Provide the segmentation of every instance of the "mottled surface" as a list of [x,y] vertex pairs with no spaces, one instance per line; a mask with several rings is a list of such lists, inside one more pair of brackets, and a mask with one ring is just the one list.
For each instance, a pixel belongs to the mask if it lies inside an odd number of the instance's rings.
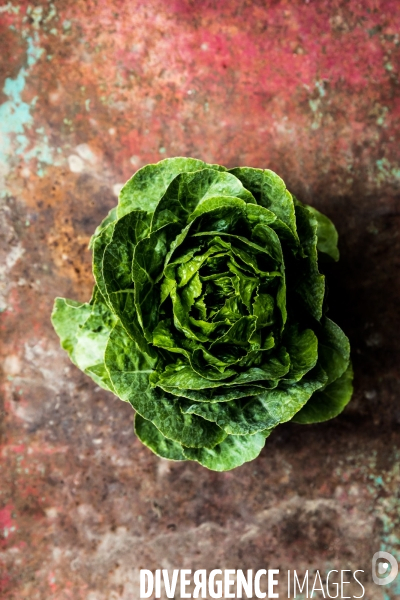
[[[335,1],[144,0],[13,1],[0,5],[0,180],[0,316],[2,365],[0,499],[0,597],[5,600],[137,600],[139,568],[230,568],[363,569],[368,598],[390,600],[400,596],[400,579],[387,589],[373,585],[369,565],[373,553],[383,548],[400,557],[399,263],[400,178],[399,7],[395,0]],[[256,461],[227,474],[212,473],[193,463],[171,464],[153,457],[133,436],[130,407],[100,389],[70,364],[48,322],[55,295],[88,300],[92,284],[88,239],[95,226],[114,204],[121,184],[141,165],[174,155],[189,155],[228,166],[243,165],[274,168],[301,200],[312,203],[333,218],[340,232],[342,261],[331,269],[331,314],[351,337],[356,377],[355,399],[340,418],[321,426],[280,426]]]

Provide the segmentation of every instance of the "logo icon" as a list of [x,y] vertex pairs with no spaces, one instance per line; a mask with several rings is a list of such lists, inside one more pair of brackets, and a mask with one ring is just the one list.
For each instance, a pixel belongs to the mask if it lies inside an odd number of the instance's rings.
[[[398,563],[394,556],[386,551],[380,551],[375,553],[372,559],[372,575],[374,583],[378,585],[388,585],[396,579],[398,572]],[[384,562],[377,562],[382,558]],[[387,575],[383,577],[384,573],[388,573]],[[389,566],[391,567],[389,572]]]

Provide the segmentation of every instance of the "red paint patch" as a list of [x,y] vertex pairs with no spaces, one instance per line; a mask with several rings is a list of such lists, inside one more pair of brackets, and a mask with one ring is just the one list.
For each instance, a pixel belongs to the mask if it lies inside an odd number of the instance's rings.
[[26,449],[26,447],[22,444],[20,445],[11,445],[7,446],[7,449],[13,452],[20,453],[24,453]]
[[16,509],[11,505],[6,505],[4,508],[0,509],[0,548],[8,546],[10,542],[13,535],[14,535],[17,528],[14,520],[12,516],[12,512]]
[[8,529],[8,530],[12,527],[13,523],[12,513],[14,509],[12,505],[8,505],[1,509],[0,510],[0,530],[3,529]]

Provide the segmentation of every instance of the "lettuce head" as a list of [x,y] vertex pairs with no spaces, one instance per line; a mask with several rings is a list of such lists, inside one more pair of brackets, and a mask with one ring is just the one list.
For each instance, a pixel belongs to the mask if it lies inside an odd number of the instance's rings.
[[349,342],[341,328],[326,316],[325,277],[319,270],[318,262],[338,260],[337,231],[329,219],[314,208],[302,204],[291,195],[281,178],[272,171],[245,167],[231,169],[189,158],[171,158],[142,168],[123,186],[117,207],[113,208],[91,237],[95,286],[88,304],[57,297],[51,321],[71,361],[101,386],[131,404],[136,411],[135,428],[138,438],[157,455],[172,460],[193,460],[215,471],[227,471],[257,457],[271,432],[282,423],[293,421],[303,424],[321,422],[339,415],[352,396],[352,372]]

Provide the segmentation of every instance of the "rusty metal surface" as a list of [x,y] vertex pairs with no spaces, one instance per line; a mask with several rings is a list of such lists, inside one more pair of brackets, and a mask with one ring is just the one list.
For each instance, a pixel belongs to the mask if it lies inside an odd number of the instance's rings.
[[[365,569],[366,597],[389,600],[400,596],[400,587],[377,588],[370,578],[371,555],[381,548],[399,556],[400,505],[399,264],[400,175],[399,6],[393,0],[338,1],[174,1],[12,0],[0,6],[0,180],[0,323],[1,331],[0,596],[6,600],[130,600],[138,598],[139,568],[196,568]],[[231,166],[248,165],[275,169],[299,198],[325,211],[338,224],[342,261],[331,270],[330,312],[351,337],[356,377],[355,398],[340,418],[320,426],[281,425],[257,460],[225,475],[209,472],[194,463],[170,464],[155,457],[133,437],[131,408],[97,387],[68,362],[48,321],[55,295],[88,300],[92,284],[88,237],[115,201],[121,184],[141,165],[174,155],[188,155]]]

